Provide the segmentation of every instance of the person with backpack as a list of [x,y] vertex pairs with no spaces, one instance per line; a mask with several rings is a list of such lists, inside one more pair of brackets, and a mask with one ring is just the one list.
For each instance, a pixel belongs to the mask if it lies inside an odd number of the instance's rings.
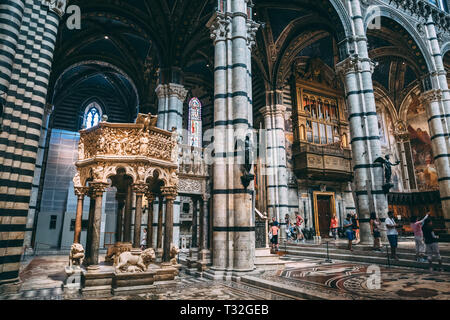
[[279,246],[278,241],[279,224],[275,217],[273,217],[270,229],[270,233],[269,238],[271,235],[271,239],[272,249],[274,251],[278,251]]
[[353,251],[352,247],[353,235],[353,227],[352,216],[351,214],[347,214],[347,216],[345,220],[344,218],[343,225],[348,241],[348,250]]
[[434,233],[431,217],[427,217],[424,222],[422,229],[425,244],[426,248],[426,254],[428,259],[429,265],[429,269],[432,273],[433,269],[432,264],[433,256],[436,256],[439,264],[439,271],[443,271],[442,266],[442,259],[440,255],[439,249],[438,242],[439,237]]
[[296,242],[297,242],[300,240],[302,240],[303,244],[305,241],[305,237],[301,229],[301,225],[303,224],[304,220],[299,213],[300,212],[296,212],[296,229],[297,233]]

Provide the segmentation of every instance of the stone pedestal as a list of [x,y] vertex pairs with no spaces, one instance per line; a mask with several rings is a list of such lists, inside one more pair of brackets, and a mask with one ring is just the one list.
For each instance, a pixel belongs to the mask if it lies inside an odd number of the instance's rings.
[[114,273],[113,267],[102,266],[102,268],[96,266],[92,269],[90,265],[87,270],[82,272],[82,291],[83,298],[94,298],[107,297],[111,296],[112,284]]
[[113,287],[112,291],[114,295],[128,295],[131,293],[136,294],[148,292],[149,288],[150,289],[156,288],[153,284],[155,280],[156,271],[152,270],[147,270],[146,272],[132,273],[115,273],[113,281]]
[[176,275],[177,273],[178,275],[178,269],[174,268],[172,264],[168,263],[162,263],[161,265],[161,269],[156,269],[155,281],[161,281],[174,280]]
[[80,293],[82,285],[82,281],[83,273],[87,271],[81,268],[82,267],[75,266],[71,267],[67,266],[65,268],[66,278],[64,282],[64,297],[67,299],[79,298]]

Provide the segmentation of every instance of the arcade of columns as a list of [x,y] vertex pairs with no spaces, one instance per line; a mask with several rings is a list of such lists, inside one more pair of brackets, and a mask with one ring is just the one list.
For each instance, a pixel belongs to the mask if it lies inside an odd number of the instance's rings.
[[[0,24],[0,55],[1,65],[0,90],[6,94],[0,95],[3,108],[0,141],[0,206],[1,212],[0,239],[15,239],[1,252],[0,283],[17,282],[23,242],[25,235],[33,179],[53,53],[59,21],[64,11],[65,1],[50,2],[33,0],[15,1],[5,0],[0,6],[0,17],[10,24]],[[248,15],[247,0],[227,0],[223,11],[215,13],[208,24],[215,47],[214,100],[215,157],[213,169],[212,211],[213,217],[212,242],[213,260],[211,275],[215,277],[228,277],[254,269],[254,255],[255,229],[251,197],[254,186],[242,187],[242,158],[235,148],[235,139],[244,141],[253,124],[251,69],[251,51],[258,26]],[[354,190],[357,199],[356,204],[360,219],[362,242],[370,242],[369,219],[372,207],[382,218],[386,217],[387,201],[383,191],[382,168],[373,162],[377,157],[382,156],[378,134],[378,127],[371,75],[375,66],[369,57],[362,4],[360,0],[348,0],[341,9],[341,16],[349,15],[346,38],[339,44],[344,53],[336,67],[344,82],[352,137],[351,141],[354,165]],[[450,112],[450,94],[442,57],[443,53],[438,40],[434,16],[428,11],[425,26],[426,39],[425,55],[430,56],[428,80],[421,98],[427,111],[444,215],[449,230],[450,206],[450,125],[448,119]],[[157,218],[157,244],[164,247],[163,260],[167,260],[168,250],[173,232],[173,219],[177,216],[175,183],[162,188],[159,196],[140,185],[147,182],[135,173],[127,172],[134,180],[125,197],[118,195],[118,206],[124,213],[117,223],[124,226],[117,231],[123,241],[131,241],[130,217],[131,191],[136,193],[136,220],[134,246],[138,245],[137,237],[144,193],[150,202],[166,196],[165,231],[167,235],[162,245],[162,210],[150,213]],[[286,159],[283,149],[283,138],[275,134],[282,129],[283,110],[274,90],[270,105],[263,110],[266,125],[275,133],[269,136],[268,145],[278,168],[269,185],[268,199],[273,215],[283,216],[285,174],[282,169]],[[91,246],[86,249],[89,262],[93,265],[98,263],[99,230],[101,202],[107,176],[85,183],[77,186],[78,208],[82,208],[84,195],[90,196],[89,235]],[[169,82],[158,87],[158,127],[165,129],[180,128],[185,91],[180,84]],[[38,24],[39,36],[30,38],[31,19],[37,12],[45,18]],[[79,241],[81,217],[77,211],[75,240]],[[20,44],[30,42],[33,49],[29,52]]]

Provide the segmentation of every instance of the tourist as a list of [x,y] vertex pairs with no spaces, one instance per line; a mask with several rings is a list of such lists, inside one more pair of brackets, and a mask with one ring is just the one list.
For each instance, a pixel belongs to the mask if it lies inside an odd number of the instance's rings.
[[425,255],[425,244],[424,244],[422,228],[424,221],[428,218],[429,214],[429,212],[427,212],[427,213],[423,219],[418,221],[416,216],[412,216],[411,219],[411,223],[410,225],[412,230],[414,234],[415,243],[416,251],[416,261],[421,262],[426,262]]
[[337,239],[338,221],[336,216],[337,215],[333,214],[331,220],[330,226],[331,234],[334,239],[334,240],[338,240]]
[[439,271],[443,271],[442,266],[442,259],[440,255],[439,249],[438,242],[439,237],[434,233],[433,228],[432,221],[431,217],[427,217],[424,222],[422,229],[424,241],[426,246],[426,252],[429,264],[429,270],[433,272],[432,261],[435,255],[437,259],[439,264]]
[[272,250],[274,251],[278,251],[279,246],[278,241],[278,235],[279,227],[279,223],[277,222],[275,217],[273,217],[270,229],[271,238]]
[[398,232],[397,230],[398,226],[395,221],[394,217],[394,213],[390,210],[388,213],[388,218],[386,218],[385,222],[387,229],[387,235],[391,249],[391,255],[392,259],[398,260],[399,259],[396,252],[397,251],[398,241]]
[[290,219],[289,214],[286,214],[285,217],[285,227],[286,237],[286,241],[290,240],[290,239],[292,236],[291,228],[292,226]]
[[370,220],[371,233],[372,233],[374,240],[373,250],[377,251],[381,251],[381,239],[380,228],[381,222],[377,216],[376,217],[376,213],[371,213]]
[[143,250],[147,249],[147,228],[144,228],[144,232],[143,237],[141,241],[141,250]]
[[351,219],[352,221],[352,230],[354,234],[355,244],[359,243],[360,238],[359,233],[359,225],[356,212],[352,215]]
[[301,229],[301,225],[303,224],[304,220],[299,213],[300,212],[296,212],[296,227],[297,235],[296,242],[299,242],[297,241],[302,240],[303,244],[305,241],[305,237]]
[[351,214],[347,214],[347,216],[345,220],[344,218],[343,225],[348,241],[348,250],[353,251],[352,247],[353,235],[353,227],[352,216]]

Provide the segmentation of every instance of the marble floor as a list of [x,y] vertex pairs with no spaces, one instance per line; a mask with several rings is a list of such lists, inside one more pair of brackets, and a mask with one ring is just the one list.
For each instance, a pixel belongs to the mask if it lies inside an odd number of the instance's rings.
[[[309,293],[312,298],[363,300],[382,299],[437,299],[450,300],[450,272],[430,272],[405,268],[398,268],[337,261],[325,264],[323,260],[311,258],[305,258],[287,264],[284,269],[267,271],[253,276],[262,280],[293,287],[297,290]],[[215,281],[188,275],[182,272],[174,284],[167,287],[162,287],[147,293],[125,296],[116,296],[103,299],[114,300],[228,300],[299,299],[294,296],[260,287],[243,283]],[[20,291],[15,294],[0,296],[0,300],[64,300],[63,282],[65,278],[64,268],[67,264],[67,256],[37,256],[24,263],[20,275],[22,282]]]

